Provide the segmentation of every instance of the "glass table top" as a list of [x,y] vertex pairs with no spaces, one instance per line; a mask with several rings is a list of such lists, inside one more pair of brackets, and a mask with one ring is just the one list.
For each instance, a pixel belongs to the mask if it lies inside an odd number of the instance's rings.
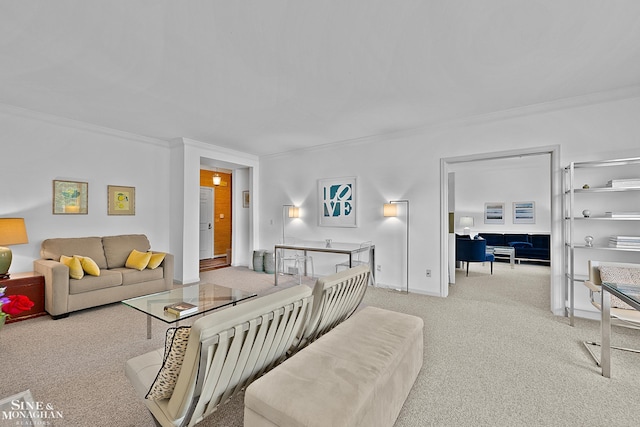
[[621,299],[628,304],[637,310],[640,310],[640,285],[632,285],[613,283],[607,282],[603,282],[602,285],[606,290]]
[[[256,296],[258,294],[213,284],[196,284],[181,287],[170,290],[139,297],[123,300],[122,303],[126,305],[167,323],[173,323],[182,320],[220,308],[234,305],[239,302]],[[197,310],[193,312],[179,316],[166,311],[165,306],[181,302],[185,302],[197,306]]]

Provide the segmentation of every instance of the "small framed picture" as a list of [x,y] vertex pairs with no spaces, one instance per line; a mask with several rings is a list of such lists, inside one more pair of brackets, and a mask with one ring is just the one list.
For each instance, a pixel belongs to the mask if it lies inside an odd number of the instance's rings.
[[535,202],[530,201],[528,202],[513,202],[513,224],[535,224]]
[[116,186],[108,185],[108,215],[135,215],[135,187]]
[[88,182],[83,182],[55,180],[53,182],[53,214],[88,214]]
[[243,200],[243,208],[249,208],[250,204],[250,194],[248,190],[246,190],[242,192]]
[[485,202],[484,223],[487,224],[505,224],[505,219],[504,210],[505,204],[500,202]]

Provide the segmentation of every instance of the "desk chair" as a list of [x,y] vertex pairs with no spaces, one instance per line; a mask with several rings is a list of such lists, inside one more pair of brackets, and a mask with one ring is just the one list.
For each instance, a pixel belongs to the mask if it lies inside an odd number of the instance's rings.
[[[299,284],[302,284],[302,279],[305,268],[309,262],[311,265],[311,277],[315,277],[313,257],[309,255],[305,255],[303,251],[295,251],[289,250],[288,255],[285,249],[280,249],[279,263],[280,271],[275,273],[282,274],[286,274],[285,263],[287,261],[293,262],[295,270],[299,280]],[[286,238],[286,244],[295,245],[299,240],[295,238]]]

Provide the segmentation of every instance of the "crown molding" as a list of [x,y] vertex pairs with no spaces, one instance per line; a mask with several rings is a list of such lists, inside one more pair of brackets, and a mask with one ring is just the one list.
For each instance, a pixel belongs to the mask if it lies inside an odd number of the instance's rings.
[[378,141],[382,138],[396,139],[404,137],[409,137],[449,128],[472,126],[522,117],[545,114],[566,109],[586,107],[593,105],[630,99],[640,98],[640,85],[634,85],[607,91],[596,92],[579,96],[559,99],[541,103],[501,110],[489,113],[463,117],[453,119],[436,121],[419,126],[395,131],[330,142],[308,147],[260,156],[263,158],[275,158],[297,152],[311,152],[328,149],[333,149],[337,145],[360,145]]
[[32,110],[7,104],[0,103],[0,112],[9,115],[20,117],[69,128],[82,130],[90,132],[153,145],[165,148],[169,148],[169,142],[161,139],[149,137],[115,129],[101,126],[81,121]]

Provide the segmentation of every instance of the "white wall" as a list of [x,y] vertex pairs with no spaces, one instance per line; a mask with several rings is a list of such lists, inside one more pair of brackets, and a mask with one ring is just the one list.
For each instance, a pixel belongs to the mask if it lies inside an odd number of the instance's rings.
[[[25,217],[29,244],[11,246],[14,257],[10,272],[33,271],[33,260],[39,258],[40,244],[45,238],[96,236],[133,233],[147,234],[153,250],[170,251],[169,234],[169,148],[165,142],[87,126],[76,122],[3,107],[0,111],[0,144],[2,151],[0,178],[4,184],[0,188],[0,217]],[[52,183],[54,179],[88,182],[88,215],[52,215]],[[107,216],[107,185],[135,186],[135,216]]]
[[[262,203],[261,240],[263,246],[268,247],[278,241],[281,230],[281,206],[292,202],[302,207],[304,215],[301,220],[288,225],[288,234],[300,237],[357,242],[372,239],[376,246],[376,263],[383,267],[377,278],[379,283],[394,287],[402,282],[404,275],[404,225],[399,221],[392,222],[382,217],[382,204],[389,199],[409,199],[411,203],[411,232],[410,283],[411,291],[440,295],[441,264],[440,243],[440,158],[535,147],[561,145],[561,166],[573,161],[640,156],[638,137],[640,133],[640,98],[635,98],[600,102],[597,96],[578,99],[491,115],[467,121],[374,137],[307,150],[261,158]],[[359,227],[354,229],[321,228],[317,226],[317,178],[358,175],[359,183]],[[426,278],[425,269],[432,269],[432,278]],[[562,222],[561,218],[552,218],[551,221]],[[561,263],[561,254],[557,254],[557,262]]]
[[[471,229],[472,235],[482,232],[507,233],[549,233],[551,229],[551,202],[550,155],[543,155],[487,160],[453,164],[450,170],[455,171],[455,229],[459,234],[464,229],[459,225],[460,216],[470,216],[474,218],[474,225]],[[535,201],[535,224],[513,224],[513,202]],[[504,203],[505,219],[504,224],[484,224],[484,209],[486,201]]]

